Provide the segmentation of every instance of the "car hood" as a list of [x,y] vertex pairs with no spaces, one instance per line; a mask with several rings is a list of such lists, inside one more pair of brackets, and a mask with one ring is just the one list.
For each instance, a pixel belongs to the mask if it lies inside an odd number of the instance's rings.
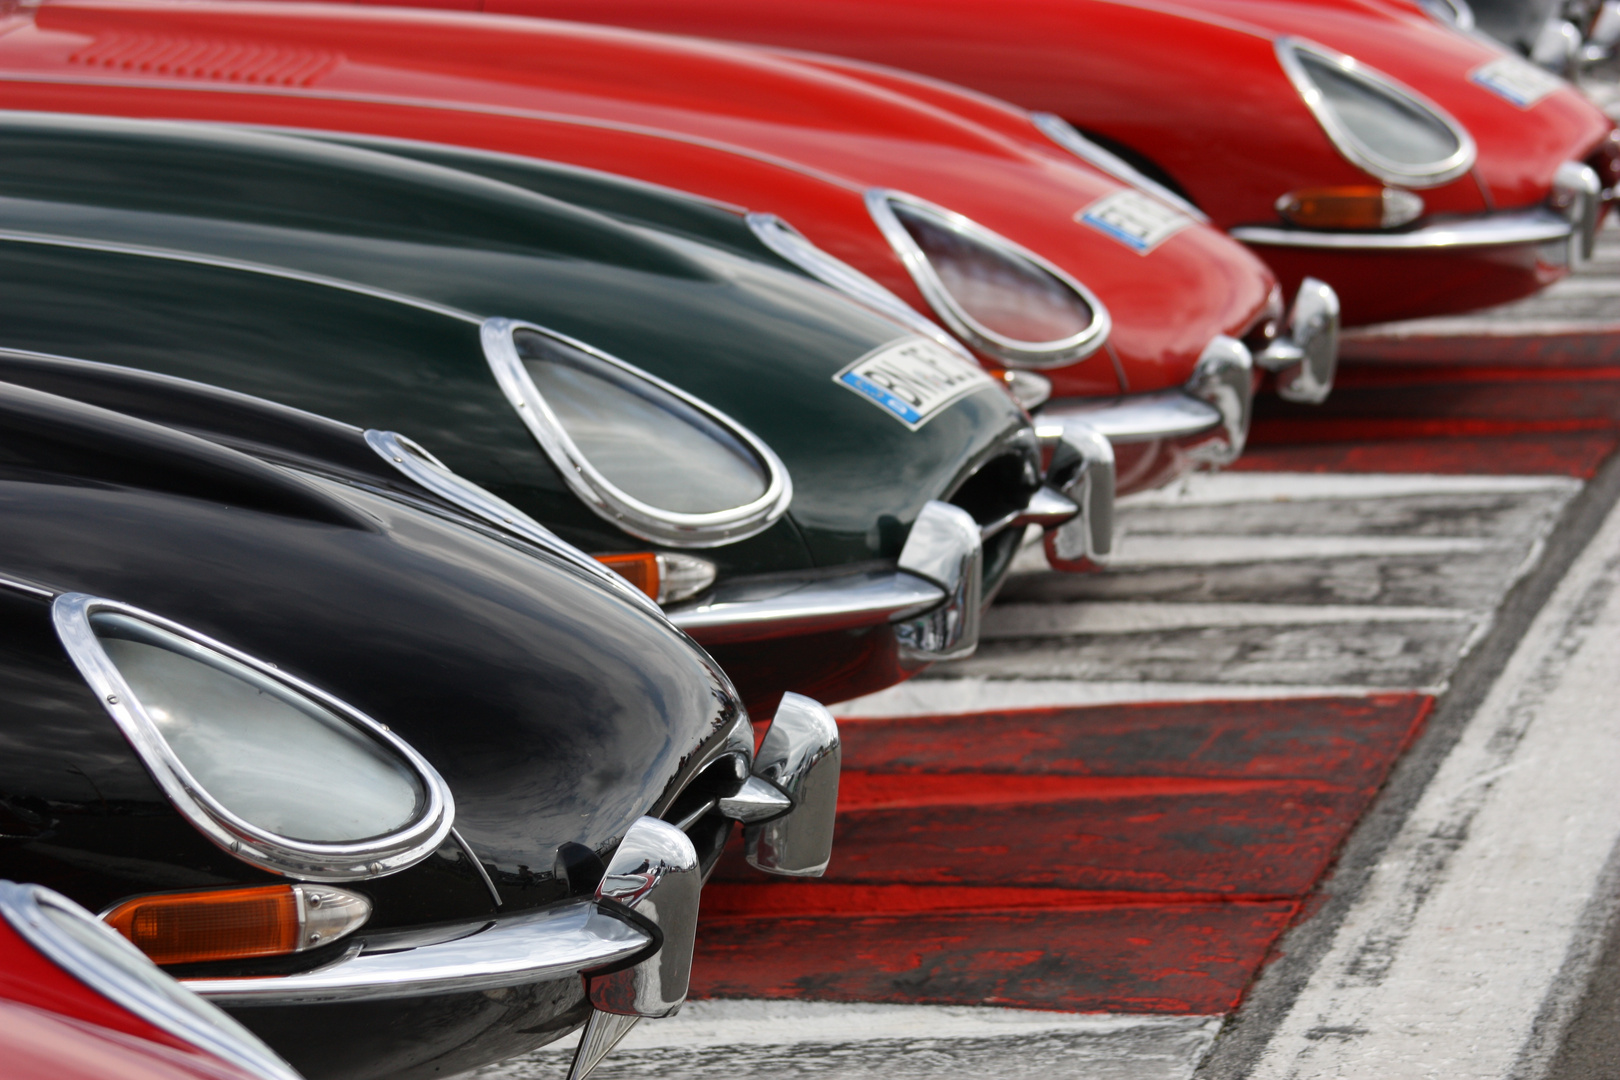
[[1467,78],[1479,65],[1501,57],[1500,50],[1408,11],[1364,0],[1320,4],[1280,0],[1015,0],[1005,5],[967,0],[883,0],[856,6],[821,2],[796,5],[789,14],[733,0],[696,0],[676,5],[630,0],[485,0],[487,10],[599,22],[819,51],[928,73],[1036,110],[1052,112],[1139,155],[1191,196],[1219,227],[1273,222],[1276,197],[1297,187],[1365,183],[1367,176],[1339,156],[1281,69],[1273,45],[1278,35],[1295,34],[1346,52],[1430,97],[1470,129],[1481,151],[1475,174],[1423,192],[1432,213],[1465,213],[1531,205],[1544,199],[1558,164],[1585,158],[1612,127],[1594,106],[1569,87],[1553,92],[1525,112]]
[[[896,73],[861,73],[734,46],[533,20],[290,5],[50,5],[38,11],[36,24],[0,38],[0,62],[15,76],[48,72],[54,89],[9,87],[14,101],[31,107],[238,120],[416,137],[555,158],[677,186],[789,219],[816,242],[927,310],[916,286],[867,213],[861,194],[868,188],[896,188],[949,207],[1048,258],[1091,288],[1113,315],[1112,347],[1124,371],[1123,389],[1150,390],[1182,383],[1211,336],[1246,333],[1265,304],[1274,280],[1258,260],[1211,229],[1191,224],[1143,254],[1076,220],[1080,212],[1121,187],[1047,142],[1022,113]],[[136,33],[237,40],[320,58],[291,85],[257,88],[238,78],[227,95],[212,92],[220,78],[75,59]],[[1056,373],[1060,394],[1111,394],[1123,388],[1112,363],[1100,352]],[[119,86],[118,93],[89,102],[68,84]]]
[[646,547],[592,513],[572,495],[497,386],[480,346],[480,324],[489,317],[530,321],[600,348],[703,399],[764,439],[784,461],[795,488],[788,518],[750,540],[704,551],[728,572],[767,572],[896,556],[915,514],[1028,433],[1022,411],[989,383],[943,407],[915,430],[833,377],[864,355],[908,336],[901,327],[800,276],[671,234],[660,234],[481,177],[383,154],[294,138],[192,126],[15,115],[0,118],[0,289],[1,344],[144,368],[214,383],[366,427],[390,427],[416,439],[464,476],[490,487],[590,551]]
[[[7,527],[0,531],[0,697],[0,819],[7,875],[50,882],[94,910],[133,892],[277,880],[209,843],[171,806],[67,655],[51,623],[52,596],[78,592],[134,606],[231,646],[331,694],[391,729],[439,771],[455,799],[455,828],[492,874],[505,902],[523,907],[568,896],[570,886],[554,869],[560,847],[572,844],[607,853],[637,816],[660,812],[744,719],[730,685],[701,649],[650,611],[547,551],[468,527],[441,513],[379,491],[288,469],[176,429],[15,384],[0,383],[0,422],[7,432],[0,491]],[[483,916],[491,903],[478,872],[450,846],[401,872],[353,883],[377,902],[372,927]]]

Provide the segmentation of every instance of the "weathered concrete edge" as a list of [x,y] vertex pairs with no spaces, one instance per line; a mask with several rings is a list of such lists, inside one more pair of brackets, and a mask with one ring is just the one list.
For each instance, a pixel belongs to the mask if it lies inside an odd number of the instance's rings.
[[[1382,791],[1341,848],[1333,871],[1323,881],[1308,908],[1313,914],[1286,932],[1275,947],[1270,961],[1249,988],[1242,1006],[1226,1023],[1195,1075],[1195,1080],[1242,1080],[1252,1071],[1274,1034],[1334,941],[1337,930],[1468,722],[1484,701],[1524,634],[1620,499],[1620,457],[1608,460],[1589,484],[1571,500],[1548,535],[1539,563],[1510,589],[1491,627],[1454,671],[1421,736],[1396,766]],[[1554,1017],[1564,1006],[1549,1004],[1548,1021],[1559,1027]],[[1586,979],[1568,993],[1579,1001]],[[1608,913],[1592,911],[1588,917],[1605,922]]]

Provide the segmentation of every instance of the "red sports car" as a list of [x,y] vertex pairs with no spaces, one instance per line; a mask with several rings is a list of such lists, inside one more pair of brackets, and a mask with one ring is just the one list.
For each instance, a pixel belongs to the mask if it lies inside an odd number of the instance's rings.
[[254,123],[413,140],[389,148],[569,198],[566,178],[533,158],[609,171],[698,194],[705,214],[745,215],[757,248],[878,307],[936,318],[992,368],[1018,373],[1029,405],[1051,384],[1048,420],[1115,445],[1121,492],[1157,484],[1199,460],[1222,463],[1242,449],[1256,366],[1276,371],[1279,391],[1297,400],[1321,400],[1332,382],[1338,302],[1319,282],[1300,287],[1291,318],[1265,265],[1202,221],[1201,213],[1154,184],[1125,185],[1050,141],[1022,110],[927,80],[884,71],[831,71],[826,61],[779,57],[757,49],[539,20],[334,5],[90,1],[45,4],[0,24],[0,104],[12,108]]
[[1337,289],[1348,325],[1463,311],[1526,296],[1568,272],[1570,261],[1589,253],[1604,204],[1620,179],[1620,148],[1613,123],[1568,84],[1527,61],[1405,6],[1370,0],[1191,0],[1183,5],[1141,0],[866,0],[764,4],[733,0],[441,0],[447,6],[575,19],[817,50],[952,80],[1046,114],[1043,124],[1053,139],[1087,156],[1098,142],[1195,203],[1215,223],[1260,252],[1289,289],[1309,274]]
[[299,1080],[297,1073],[247,1030],[178,984],[120,936],[69,899],[42,887],[0,880],[0,1049],[1,1073],[10,1080]]

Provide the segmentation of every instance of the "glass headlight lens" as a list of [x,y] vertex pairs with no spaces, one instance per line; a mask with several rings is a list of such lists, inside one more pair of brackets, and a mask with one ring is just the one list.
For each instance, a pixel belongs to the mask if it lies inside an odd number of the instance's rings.
[[419,813],[427,792],[407,764],[327,709],[244,665],[160,628],[116,612],[91,614],[89,625],[166,742],[197,782],[231,811],[257,827],[288,838],[320,842],[350,842],[386,835],[404,827]]
[[921,292],[952,330],[981,350],[1010,365],[1041,367],[1072,362],[1098,347],[1106,335],[1110,319],[1098,300],[1062,271],[961,216],[896,192],[870,191],[866,200],[875,220],[906,263]]
[[1475,145],[1465,129],[1433,103],[1348,56],[1311,43],[1286,38],[1276,45],[1281,63],[1333,143],[1349,161],[1386,182],[1408,186],[1433,186],[1461,176],[1474,164]]
[[450,832],[454,800],[439,774],[397,735],[334,698],[255,659],[162,618],[119,603],[80,594],[65,594],[55,600],[52,617],[65,648],[176,809],[219,846],[263,869],[312,880],[345,880],[395,872],[428,857]]
[[698,514],[727,510],[763,496],[770,478],[762,464],[738,438],[681,399],[565,343],[529,330],[518,330],[513,338],[528,374],[575,445],[618,488],[637,499],[673,512]]
[[583,343],[526,323],[492,317],[481,330],[486,358],[504,394],[573,492],[594,511],[633,536],[671,547],[711,547],[744,539],[768,528],[786,511],[793,490],[785,466],[761,440],[715,408],[672,385]]

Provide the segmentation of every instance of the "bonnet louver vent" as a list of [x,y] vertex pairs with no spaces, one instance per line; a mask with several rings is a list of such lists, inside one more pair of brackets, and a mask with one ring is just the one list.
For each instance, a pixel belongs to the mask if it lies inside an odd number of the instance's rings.
[[260,85],[299,87],[308,86],[335,66],[342,55],[329,51],[204,39],[132,34],[105,35],[69,58],[73,62],[114,71]]

